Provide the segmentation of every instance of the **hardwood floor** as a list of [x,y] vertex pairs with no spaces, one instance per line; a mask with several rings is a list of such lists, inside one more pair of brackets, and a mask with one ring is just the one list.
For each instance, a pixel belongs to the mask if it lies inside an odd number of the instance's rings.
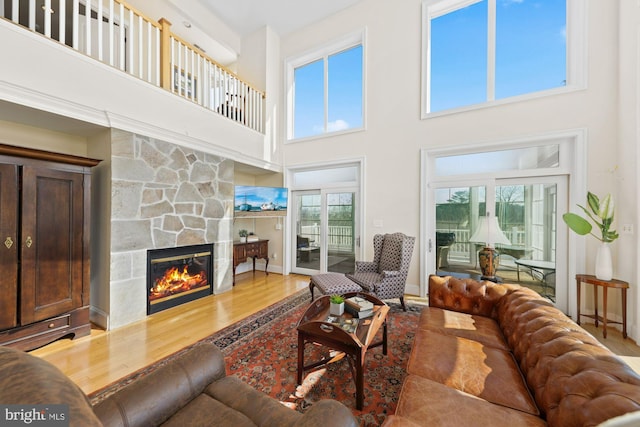
[[[54,364],[80,386],[85,393],[96,391],[123,377],[167,356],[300,290],[308,288],[309,276],[297,275],[284,276],[272,273],[267,276],[260,272],[238,274],[234,290],[218,295],[214,295],[154,314],[139,322],[108,332],[94,328],[91,335],[74,340],[64,339],[31,352]],[[593,324],[582,324],[583,327],[617,354],[624,356],[631,366],[640,372],[640,348],[631,339],[623,340],[621,332],[609,327],[607,339],[603,339],[601,325],[597,330]]]
[[121,378],[171,354],[288,296],[302,289],[308,288],[309,277],[301,275],[284,276],[272,273],[266,276],[262,272],[237,274],[235,287],[229,292],[204,298],[148,316],[145,320],[108,332],[96,328],[92,329],[91,335],[73,340],[64,339],[30,352],[54,364],[73,380],[86,394],[98,390]]

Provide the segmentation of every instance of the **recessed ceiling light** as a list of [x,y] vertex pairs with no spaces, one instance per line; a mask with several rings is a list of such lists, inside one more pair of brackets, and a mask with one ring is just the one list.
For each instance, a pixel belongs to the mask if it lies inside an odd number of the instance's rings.
[[183,21],[183,25],[187,28],[191,28],[191,26],[192,26],[190,22],[186,21]]

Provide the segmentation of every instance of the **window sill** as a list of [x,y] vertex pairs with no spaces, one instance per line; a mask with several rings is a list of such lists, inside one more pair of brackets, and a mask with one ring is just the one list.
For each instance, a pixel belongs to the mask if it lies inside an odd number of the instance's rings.
[[353,133],[362,132],[366,130],[365,126],[361,127],[355,128],[339,131],[329,132],[302,138],[287,139],[284,144],[291,144],[312,141],[330,138],[344,135]]
[[465,106],[430,113],[423,110],[422,112],[421,119],[428,119],[472,111],[490,108],[526,101],[552,96],[566,94],[584,90],[586,89],[586,85],[572,85],[574,86],[569,86],[558,88],[522,95],[507,98],[499,100],[489,101],[482,103]]

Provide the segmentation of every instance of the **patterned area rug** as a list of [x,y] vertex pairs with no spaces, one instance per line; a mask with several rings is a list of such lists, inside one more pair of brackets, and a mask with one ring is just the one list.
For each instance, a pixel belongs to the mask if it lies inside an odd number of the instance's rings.
[[[296,386],[297,364],[297,339],[296,324],[310,302],[308,290],[304,290],[212,335],[180,351],[90,395],[90,401],[94,404],[142,376],[165,364],[174,357],[201,342],[210,342],[221,348],[225,356],[228,375],[235,375],[256,389],[260,390],[296,410],[303,412],[320,399],[335,399],[350,407],[363,426],[379,426],[387,416],[394,413],[402,383],[406,374],[406,369],[419,313],[423,306],[418,303],[407,303],[408,312],[401,311],[400,303],[388,302],[391,309],[388,318],[388,354],[384,357],[381,346],[369,351],[366,357],[364,404],[362,412],[355,409],[355,385],[347,358],[305,374],[302,385]],[[306,345],[305,362],[327,356],[328,351],[320,346]]]

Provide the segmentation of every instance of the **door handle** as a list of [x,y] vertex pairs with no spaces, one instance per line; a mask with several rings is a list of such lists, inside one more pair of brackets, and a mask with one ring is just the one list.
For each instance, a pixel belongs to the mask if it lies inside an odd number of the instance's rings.
[[25,239],[25,243],[28,249],[29,248],[32,246],[33,242],[33,240],[31,236],[27,236],[26,241]]
[[10,249],[14,243],[10,235],[5,239],[4,243],[8,250],[9,249]]

